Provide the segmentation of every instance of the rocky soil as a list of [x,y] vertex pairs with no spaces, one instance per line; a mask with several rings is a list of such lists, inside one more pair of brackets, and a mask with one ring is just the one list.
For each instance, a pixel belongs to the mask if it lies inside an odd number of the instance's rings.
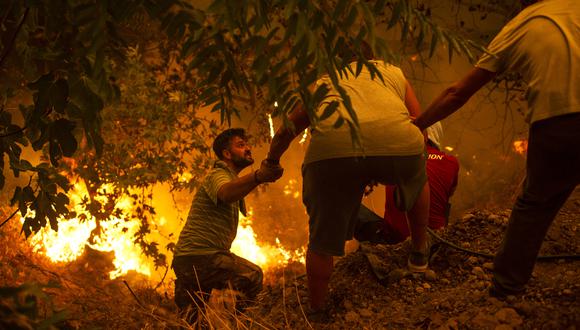
[[[477,256],[443,245],[432,261],[431,268],[424,276],[414,276],[405,271],[408,241],[394,246],[362,245],[359,250],[338,260],[331,282],[329,305],[330,319],[324,323],[306,322],[304,315],[308,310],[305,277],[287,278],[285,285],[271,286],[262,298],[257,315],[278,327],[293,329],[300,328],[341,329],[544,329],[577,329],[580,325],[580,264],[579,260],[560,259],[538,262],[525,294],[502,301],[489,296],[487,290],[491,283],[492,259],[485,257]],[[510,211],[501,210],[471,210],[438,234],[444,239],[464,249],[492,254],[499,245]],[[551,228],[541,250],[541,255],[580,254],[580,194],[577,190],[560,213]]]
[[[213,311],[222,315],[222,320],[213,317],[206,328],[266,329],[561,329],[577,329],[580,324],[580,264],[579,260],[561,259],[539,262],[527,290],[523,295],[502,301],[489,297],[487,290],[490,284],[492,264],[490,258],[475,255],[444,245],[433,258],[430,271],[419,277],[405,271],[408,242],[392,246],[362,244],[357,251],[337,260],[331,281],[327,319],[313,319],[308,316],[308,299],[303,265],[292,265],[268,275],[266,288],[260,296],[258,305],[247,310],[245,315],[229,316],[217,307]],[[141,329],[188,328],[187,324],[177,316],[170,293],[161,293],[141,278],[108,279],[106,275],[111,266],[109,256],[89,253],[83,258],[65,266],[56,267],[31,251],[18,235],[18,230],[5,225],[0,232],[0,287],[15,287],[23,284],[40,283],[45,287],[31,287],[18,293],[0,290],[0,329],[27,329],[40,327],[44,319],[63,329]],[[469,210],[438,235],[462,249],[493,254],[500,242],[510,211],[506,209]],[[556,219],[541,250],[542,255],[568,254],[580,255],[580,192],[578,188]],[[25,298],[32,293],[36,298],[32,300]]]

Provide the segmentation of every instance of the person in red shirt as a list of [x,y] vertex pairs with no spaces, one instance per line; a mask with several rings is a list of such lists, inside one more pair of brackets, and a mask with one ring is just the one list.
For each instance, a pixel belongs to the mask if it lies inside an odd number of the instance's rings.
[[[450,208],[449,200],[456,188],[458,179],[459,164],[457,158],[441,151],[440,143],[442,135],[442,125],[438,122],[426,130],[426,143],[428,155],[426,165],[428,180],[430,188],[430,206],[428,227],[437,230],[447,225]],[[396,186],[386,185],[386,199],[384,219],[379,216],[361,204],[358,214],[358,222],[355,228],[355,238],[359,241],[368,241],[372,243],[395,244],[402,242],[410,235],[406,214],[395,207],[394,192]]]
[[[443,131],[439,121],[426,130],[427,136],[427,142],[426,144],[428,156],[426,164],[428,180],[430,188],[430,195],[429,228],[436,230],[446,226],[448,222],[450,207],[449,199],[453,194],[457,185],[458,179],[459,164],[457,158],[441,151],[441,145],[440,144]],[[395,186],[388,185],[386,188],[386,200],[384,220],[382,229],[386,240],[390,243],[398,243],[404,241],[409,235],[409,230],[406,215],[395,207],[394,194]]]

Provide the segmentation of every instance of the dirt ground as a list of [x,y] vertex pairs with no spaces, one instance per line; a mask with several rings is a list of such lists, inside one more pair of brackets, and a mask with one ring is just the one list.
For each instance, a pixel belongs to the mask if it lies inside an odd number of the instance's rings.
[[[490,258],[475,256],[444,245],[432,260],[431,271],[423,276],[413,276],[405,271],[408,242],[393,246],[362,245],[359,251],[342,258],[337,262],[331,281],[329,305],[331,320],[327,323],[306,323],[301,311],[306,310],[307,296],[304,276],[294,280],[286,280],[286,285],[270,287],[260,304],[259,315],[272,323],[285,328],[362,329],[577,329],[580,325],[580,262],[566,259],[560,259],[538,262],[525,294],[502,301],[489,297],[487,290],[491,283],[492,262]],[[493,210],[471,210],[438,234],[443,238],[463,248],[490,254],[498,247],[510,213],[509,209]],[[580,190],[577,189],[561,211],[551,228],[541,250],[541,255],[580,255]]]
[[[267,275],[267,283],[257,305],[247,310],[245,315],[225,316],[225,321],[213,321],[205,328],[277,329],[573,329],[580,327],[580,264],[579,260],[561,259],[538,262],[532,279],[523,295],[502,301],[489,297],[487,290],[491,282],[491,259],[472,255],[444,244],[432,261],[431,271],[419,277],[405,272],[408,242],[394,246],[361,245],[359,250],[337,260],[330,285],[329,318],[321,322],[306,318],[308,299],[303,265],[293,265]],[[44,319],[62,329],[142,329],[187,328],[187,324],[177,317],[170,293],[161,293],[143,278],[133,276],[109,281],[107,271],[111,269],[110,256],[90,251],[84,257],[69,264],[56,266],[33,252],[20,237],[16,228],[4,225],[0,232],[0,287],[15,287],[36,282],[46,286],[37,289],[30,287],[18,294],[8,290],[0,290],[0,329],[21,329],[40,328]],[[499,244],[506,225],[509,209],[470,210],[454,221],[439,236],[464,249],[493,254]],[[580,189],[577,189],[561,211],[549,232],[541,251],[541,255],[580,254]],[[25,296],[32,292],[36,297],[32,306]]]

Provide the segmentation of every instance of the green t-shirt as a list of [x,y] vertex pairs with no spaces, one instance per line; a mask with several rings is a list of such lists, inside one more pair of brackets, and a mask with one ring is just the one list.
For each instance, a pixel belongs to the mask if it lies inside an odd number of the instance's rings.
[[217,199],[217,193],[221,186],[238,177],[223,161],[216,161],[212,170],[204,179],[193,200],[188,216],[187,220],[179,236],[175,251],[175,256],[197,255],[203,255],[212,254],[221,251],[229,251],[232,243],[236,236],[239,216],[239,212],[245,213],[245,205],[243,199],[237,202],[231,203],[225,203]]

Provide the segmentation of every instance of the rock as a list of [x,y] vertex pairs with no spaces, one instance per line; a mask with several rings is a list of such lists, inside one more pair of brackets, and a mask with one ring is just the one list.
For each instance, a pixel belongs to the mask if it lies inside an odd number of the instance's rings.
[[423,285],[422,285],[424,289],[430,289],[431,287],[432,286],[428,283],[423,283]]
[[483,264],[483,268],[487,270],[493,270],[493,263],[491,262],[487,262]]
[[457,330],[459,329],[459,325],[457,320],[453,319],[449,319],[438,329],[441,330]]
[[473,328],[482,329],[487,329],[494,328],[500,324],[499,320],[494,316],[485,313],[481,311],[471,320],[471,321],[473,325]]
[[534,309],[531,303],[526,301],[522,301],[515,304],[514,303],[514,308],[522,314],[525,315],[530,315],[534,314]]
[[348,322],[352,322],[355,323],[359,321],[360,317],[357,313],[353,311],[348,311],[345,316],[345,320]]
[[497,312],[495,313],[495,317],[503,323],[505,323],[515,327],[520,325],[524,322],[523,321],[522,317],[517,313],[515,309],[511,308],[502,308]]
[[576,275],[576,272],[575,272],[571,270],[567,271],[565,273],[566,276],[572,277]]
[[574,294],[573,293],[572,290],[568,289],[564,289],[562,292],[563,296],[564,295],[570,296]]
[[437,279],[437,275],[434,270],[428,269],[424,274],[425,280],[433,282]]
[[468,221],[475,217],[473,214],[469,213],[465,214],[461,219],[463,221]]
[[505,305],[505,302],[502,301],[494,297],[488,297],[488,302],[495,307],[501,307]]
[[449,285],[451,283],[449,279],[443,278],[441,281],[442,284],[445,285]]
[[388,276],[387,276],[389,283],[396,283],[400,281],[402,279],[409,274],[409,271],[406,270],[401,268],[397,268],[388,273]]
[[477,281],[474,286],[476,289],[481,290],[485,289],[487,287],[487,283],[484,281]]
[[353,309],[353,303],[349,300],[344,300],[343,305],[346,310],[349,311]]
[[471,272],[479,278],[482,278],[485,274],[482,268],[477,266],[475,267],[473,267]]
[[[474,256],[470,256],[467,261],[470,263],[476,263],[480,260],[478,258]],[[468,244],[467,248],[468,246],[469,248],[469,243],[466,242],[464,243]]]
[[419,293],[422,293],[426,290],[422,287],[418,287],[414,290]]
[[366,308],[363,308],[359,310],[359,312],[360,316],[368,318],[372,316],[373,316],[373,314],[370,310]]
[[450,310],[452,307],[452,306],[450,302],[446,300],[446,301],[441,302],[439,306],[441,306],[439,307],[446,310]]

